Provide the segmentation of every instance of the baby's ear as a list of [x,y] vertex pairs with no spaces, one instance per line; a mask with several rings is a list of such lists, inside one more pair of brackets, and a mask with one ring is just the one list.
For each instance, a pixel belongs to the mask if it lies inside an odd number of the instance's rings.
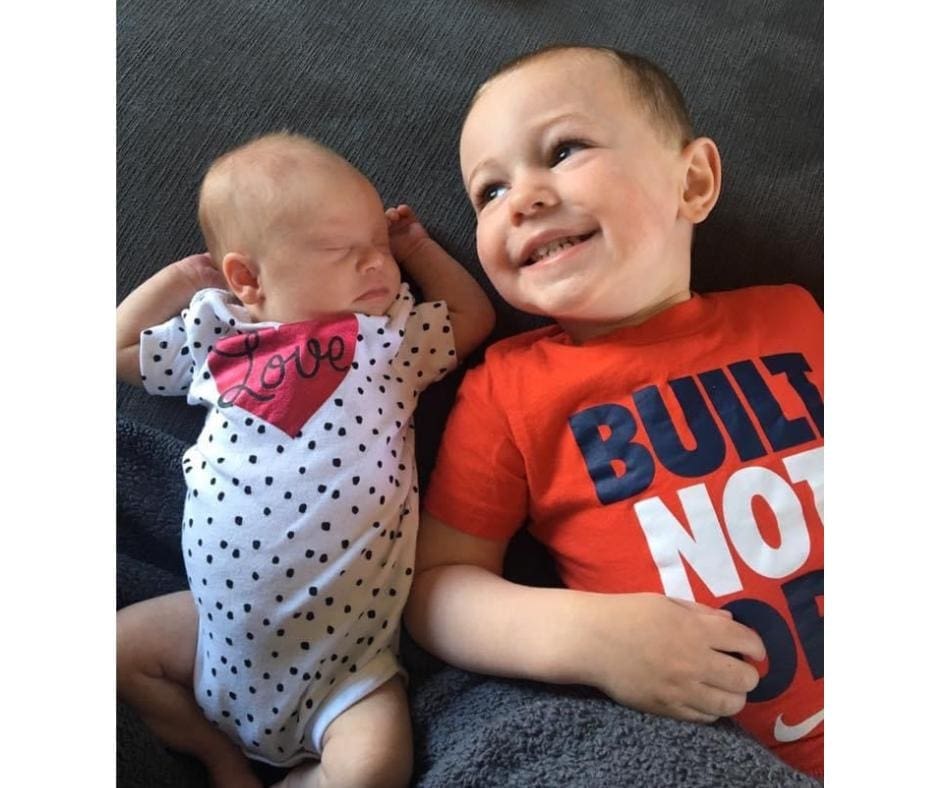
[[687,144],[682,153],[682,158],[686,168],[685,179],[680,202],[680,214],[695,225],[706,218],[714,206],[719,196],[721,183],[721,165],[719,153],[716,145],[710,138],[700,137]]
[[230,290],[241,302],[247,306],[258,302],[261,295],[259,281],[252,262],[246,255],[235,252],[228,252],[223,259],[221,269]]

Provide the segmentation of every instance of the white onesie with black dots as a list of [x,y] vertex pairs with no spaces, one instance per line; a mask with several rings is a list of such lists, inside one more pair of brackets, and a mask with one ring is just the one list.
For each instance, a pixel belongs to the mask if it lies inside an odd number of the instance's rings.
[[349,314],[319,321],[288,324],[252,323],[245,309],[225,290],[200,290],[181,315],[141,333],[141,373],[149,393],[181,396],[210,410],[198,440],[182,457],[187,487],[182,536],[187,575],[200,617],[193,690],[203,712],[255,759],[283,767],[320,754],[323,731],[336,716],[401,671],[397,658],[399,620],[411,584],[418,513],[418,485],[414,459],[412,416],[420,391],[455,367],[456,358],[446,306],[440,302],[416,305],[405,283],[386,316]]

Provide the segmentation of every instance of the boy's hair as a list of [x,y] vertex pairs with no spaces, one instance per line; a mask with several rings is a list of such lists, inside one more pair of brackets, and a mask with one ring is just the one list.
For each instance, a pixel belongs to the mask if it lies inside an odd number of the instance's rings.
[[294,189],[309,185],[309,171],[303,167],[314,161],[349,164],[340,155],[305,136],[285,130],[262,135],[223,154],[213,161],[203,179],[199,194],[198,219],[209,252],[215,266],[220,266],[224,255],[236,246],[264,241],[258,237],[270,229],[268,224],[289,209]]
[[676,140],[682,148],[695,137],[693,126],[682,94],[675,82],[656,64],[641,56],[610,47],[578,44],[552,44],[513,58],[499,66],[486,80],[475,93],[465,115],[465,119],[481,94],[494,79],[538,59],[566,51],[601,54],[609,58],[618,65],[625,79],[626,86],[645,109],[654,125],[671,142]]

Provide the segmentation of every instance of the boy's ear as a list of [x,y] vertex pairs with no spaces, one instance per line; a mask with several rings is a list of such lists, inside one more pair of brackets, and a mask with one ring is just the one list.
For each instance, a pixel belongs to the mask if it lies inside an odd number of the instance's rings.
[[704,220],[713,208],[719,196],[721,183],[721,161],[716,144],[708,137],[700,137],[687,144],[681,155],[686,165],[685,179],[680,202],[680,215],[695,224]]
[[221,269],[230,291],[246,306],[257,303],[261,297],[261,286],[253,263],[249,257],[243,254],[235,252],[228,252],[222,260]]

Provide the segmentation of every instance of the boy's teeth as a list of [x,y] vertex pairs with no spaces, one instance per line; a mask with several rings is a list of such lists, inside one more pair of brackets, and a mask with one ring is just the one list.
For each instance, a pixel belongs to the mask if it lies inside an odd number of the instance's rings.
[[548,244],[537,249],[532,255],[531,260],[536,262],[558,252],[559,251],[574,245],[581,240],[579,237],[566,237],[568,238],[558,239]]

